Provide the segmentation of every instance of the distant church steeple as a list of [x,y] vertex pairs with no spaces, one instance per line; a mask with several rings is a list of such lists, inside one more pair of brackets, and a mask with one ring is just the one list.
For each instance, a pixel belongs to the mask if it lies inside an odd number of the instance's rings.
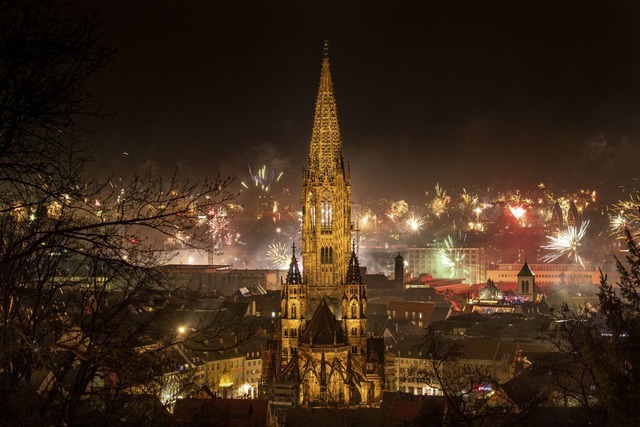
[[570,226],[577,227],[578,219],[578,211],[576,206],[573,200],[572,200],[569,208],[567,214],[567,225]]
[[564,228],[564,223],[563,212],[561,207],[559,201],[556,200],[556,202],[552,210],[551,221],[551,230],[554,235],[557,231]]
[[518,295],[530,301],[536,301],[538,296],[538,289],[535,283],[535,275],[529,266],[526,260],[524,264],[517,276],[518,286]]

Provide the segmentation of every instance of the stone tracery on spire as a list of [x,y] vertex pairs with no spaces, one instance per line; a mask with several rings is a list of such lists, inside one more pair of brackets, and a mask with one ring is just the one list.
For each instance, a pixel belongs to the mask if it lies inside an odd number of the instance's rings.
[[323,48],[324,55],[313,126],[309,158],[309,174],[314,177],[324,175],[331,179],[338,172],[344,174],[344,168],[342,154],[342,141],[338,122],[337,107],[333,90],[328,51],[328,41],[325,40]]

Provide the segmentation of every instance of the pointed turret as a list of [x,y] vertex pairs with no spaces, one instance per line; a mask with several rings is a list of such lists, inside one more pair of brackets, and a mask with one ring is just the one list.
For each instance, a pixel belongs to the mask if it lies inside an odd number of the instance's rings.
[[295,253],[296,248],[294,243],[292,246],[292,255],[289,268],[286,277],[283,281],[281,291],[281,317],[282,349],[282,359],[286,364],[295,353],[298,345],[298,337],[306,322],[307,312],[306,284],[303,280]]
[[355,250],[355,241],[353,241],[351,256],[347,273],[346,282],[348,284],[360,284],[364,283],[360,273],[360,269],[357,256]]
[[292,256],[289,268],[287,275],[286,282],[288,284],[302,284],[302,276],[299,269],[297,259],[295,255],[295,248],[296,250],[295,243],[292,246]]

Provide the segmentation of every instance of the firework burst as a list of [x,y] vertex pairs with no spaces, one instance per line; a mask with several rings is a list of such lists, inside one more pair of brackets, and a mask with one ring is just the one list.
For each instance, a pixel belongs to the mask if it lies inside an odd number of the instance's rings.
[[408,211],[409,208],[407,202],[403,200],[400,200],[392,203],[389,210],[386,214],[388,218],[395,222],[402,218]]
[[557,236],[547,236],[549,243],[541,248],[551,251],[549,253],[542,257],[542,260],[548,263],[552,262],[560,258],[565,256],[573,260],[584,268],[585,267],[579,252],[579,248],[581,245],[581,241],[585,235],[590,221],[586,221],[581,223],[580,227],[568,226],[567,229],[559,231]]
[[233,235],[229,229],[229,225],[227,209],[223,206],[211,210],[205,215],[200,215],[198,218],[198,223],[206,225],[211,236],[213,253],[220,256],[223,252],[223,245],[231,245],[233,241]]
[[376,217],[369,206],[357,205],[355,207],[355,216],[357,219],[358,230],[365,231],[375,228]]
[[517,205],[511,205],[510,207],[509,205],[509,210],[520,226],[524,226],[527,213],[527,211],[523,206]]
[[432,214],[439,218],[443,214],[445,213],[447,206],[451,200],[449,196],[446,195],[446,191],[437,183],[435,187],[435,195],[433,200],[427,204],[429,207]]
[[619,213],[616,215],[610,217],[609,227],[612,235],[619,234],[621,239],[625,229],[628,228],[629,224],[628,218],[623,213]]
[[275,269],[287,269],[289,265],[290,257],[289,248],[282,243],[278,242],[278,243],[268,245],[266,254],[266,258],[269,262],[271,267]]
[[443,243],[443,247],[436,252],[436,256],[446,271],[450,278],[458,277],[461,275],[466,278],[470,273],[464,267],[465,254],[458,248],[454,246],[451,236],[447,236]]
[[419,235],[421,231],[424,227],[426,221],[424,216],[418,213],[414,212],[410,212],[405,219],[403,225],[402,230],[406,233],[413,233]]
[[625,229],[629,229],[633,236],[640,234],[638,231],[638,226],[640,223],[640,195],[635,194],[630,196],[630,200],[620,201],[612,207],[618,213],[610,218],[610,229],[613,235],[617,233],[623,235]]
[[[250,163],[248,165],[249,174],[253,183],[255,187],[263,191],[268,192],[274,182],[278,182],[281,178],[284,172],[279,172],[277,175],[275,170],[268,172],[264,164],[254,175]],[[244,187],[248,189],[250,187],[244,182],[240,182]]]
[[479,198],[478,196],[473,194],[467,193],[466,189],[463,189],[463,191],[461,195],[462,205],[463,208],[473,209],[478,204]]

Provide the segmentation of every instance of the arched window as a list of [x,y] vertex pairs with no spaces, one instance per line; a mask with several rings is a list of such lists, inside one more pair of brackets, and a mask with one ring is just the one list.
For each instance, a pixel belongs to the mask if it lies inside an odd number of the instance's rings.
[[297,313],[296,306],[294,303],[291,307],[291,316],[292,318],[296,318],[297,317]]
[[356,304],[352,304],[351,307],[351,317],[354,318],[356,317],[356,313],[357,307],[356,309]]
[[332,247],[322,247],[321,250],[321,263],[324,264],[331,264],[333,261],[333,256]]

